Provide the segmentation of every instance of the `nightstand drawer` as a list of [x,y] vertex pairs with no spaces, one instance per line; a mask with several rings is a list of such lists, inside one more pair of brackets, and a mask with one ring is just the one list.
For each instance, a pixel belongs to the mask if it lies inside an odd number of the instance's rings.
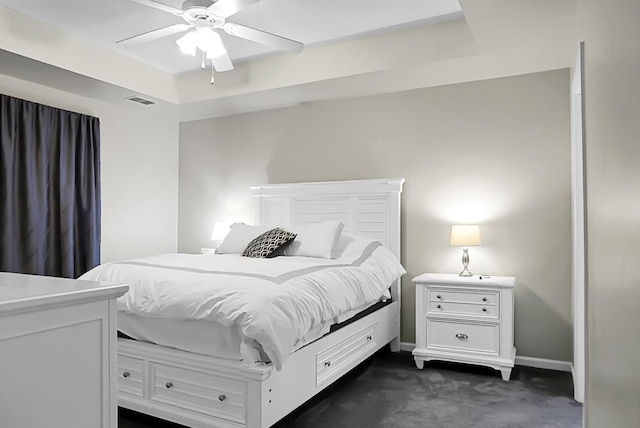
[[498,307],[495,305],[481,304],[465,303],[443,302],[436,302],[430,301],[428,307],[428,313],[430,314],[467,315],[492,318],[498,318]]
[[499,324],[482,324],[470,323],[440,319],[427,319],[427,348],[439,348],[461,350],[472,352],[495,355],[499,354]]
[[492,305],[497,305],[499,300],[499,291],[493,290],[455,290],[433,287],[428,290],[427,300],[434,302],[468,303],[472,303]]

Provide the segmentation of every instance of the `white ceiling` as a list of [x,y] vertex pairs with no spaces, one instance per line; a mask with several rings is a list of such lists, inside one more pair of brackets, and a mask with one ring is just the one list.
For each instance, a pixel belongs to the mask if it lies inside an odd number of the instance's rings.
[[[462,14],[458,0],[403,0],[399,1],[379,0],[325,0],[321,1],[299,0],[263,0],[228,18],[228,22],[233,22],[275,34],[304,43],[308,48],[350,38],[355,38],[446,19],[460,18]],[[138,46],[124,47],[115,43],[120,40],[172,24],[183,23],[183,19],[166,12],[128,0],[0,0],[0,4],[141,61],[170,73],[179,73],[198,69],[201,63],[198,59],[181,53],[175,43],[182,34],[176,34]],[[257,57],[283,53],[259,44],[232,36],[220,31],[233,63],[250,60]],[[158,2],[181,9],[182,0],[158,0]]]
[[[235,67],[232,71],[216,74],[215,84],[210,86],[207,71],[199,70],[199,60],[182,54],[175,44],[176,35],[136,47],[121,47],[114,42],[150,30],[181,22],[181,18],[128,0],[0,0],[0,73],[108,102],[132,104],[125,97],[137,94],[168,106],[177,106],[180,121],[236,114],[330,99],[362,96],[572,67],[576,51],[574,24],[576,0],[263,0],[227,19],[305,43],[305,50],[297,55],[274,51],[254,43],[222,34]],[[161,0],[179,8],[182,0]]]

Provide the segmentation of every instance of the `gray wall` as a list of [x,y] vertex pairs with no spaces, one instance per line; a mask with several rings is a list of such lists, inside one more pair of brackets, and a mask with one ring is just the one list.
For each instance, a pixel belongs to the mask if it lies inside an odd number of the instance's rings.
[[424,272],[460,272],[461,249],[448,246],[451,223],[479,222],[484,245],[470,249],[472,272],[517,276],[516,301],[516,344],[519,355],[570,361],[572,357],[570,282],[570,163],[569,70],[549,72],[361,98],[313,103],[283,109],[180,124],[179,210],[178,249],[183,252],[197,252],[213,244],[208,240],[214,220],[254,221],[254,209],[247,186],[265,183],[399,177],[407,179],[403,198],[403,263],[409,273],[403,279],[402,341],[414,342],[414,289],[410,278]]
[[587,359],[586,426],[590,428],[623,428],[640,426],[640,342],[637,337],[640,321],[640,277],[638,266],[640,251],[640,63],[640,3],[636,0],[622,0],[614,2],[599,0],[587,0],[579,2],[578,25],[580,38],[585,41],[585,108],[588,276],[587,299]]

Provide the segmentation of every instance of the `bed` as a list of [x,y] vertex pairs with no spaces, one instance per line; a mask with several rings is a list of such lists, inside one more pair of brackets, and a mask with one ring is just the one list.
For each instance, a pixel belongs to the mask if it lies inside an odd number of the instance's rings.
[[[193,315],[193,319],[171,324],[166,320],[155,318],[155,311],[175,311],[155,303],[142,306],[150,317],[131,315],[128,310],[119,313],[119,328],[133,337],[144,337],[147,341],[135,340],[129,337],[118,337],[117,356],[118,362],[117,385],[119,406],[195,428],[265,428],[271,426],[389,343],[394,351],[399,350],[400,316],[400,279],[390,280],[376,271],[376,281],[389,282],[380,298],[362,305],[347,298],[349,308],[339,300],[328,300],[323,305],[331,308],[343,306],[339,316],[329,317],[298,334],[290,329],[269,333],[271,327],[259,328],[244,321],[289,309],[280,306],[248,316],[246,306],[226,307],[246,287],[248,296],[261,289],[260,281],[286,277],[284,284],[308,294],[316,292],[302,287],[330,287],[324,277],[338,274],[339,266],[366,266],[385,262],[374,258],[387,253],[400,260],[400,196],[404,179],[376,179],[372,180],[262,185],[250,188],[257,207],[257,223],[267,229],[277,226],[294,230],[305,225],[334,222],[341,225],[340,253],[332,259],[320,260],[303,257],[280,257],[252,262],[249,275],[244,263],[242,276],[232,269],[238,259],[230,255],[162,255],[113,265],[113,269],[154,270],[164,278],[146,289],[137,287],[137,279],[132,275],[132,292],[140,294],[136,301],[131,294],[119,302],[119,309],[135,306],[137,301],[160,302],[182,299],[179,292],[168,291],[179,288],[179,282],[169,287],[175,268],[167,269],[165,265],[179,265],[183,275],[190,275],[198,278],[220,274],[237,278],[237,285],[224,290],[223,297],[217,300],[192,295],[183,307]],[[230,344],[229,351],[202,347],[210,333],[211,320],[220,324],[219,340]],[[233,322],[216,319],[217,310],[234,315]],[[357,285],[358,294],[374,293],[377,286],[364,287]],[[307,317],[297,306],[293,309],[304,325]],[[273,287],[278,293],[290,295],[289,291]],[[210,263],[222,263],[226,268],[216,267]],[[175,319],[185,318],[176,310]],[[372,276],[366,282],[375,282]]]

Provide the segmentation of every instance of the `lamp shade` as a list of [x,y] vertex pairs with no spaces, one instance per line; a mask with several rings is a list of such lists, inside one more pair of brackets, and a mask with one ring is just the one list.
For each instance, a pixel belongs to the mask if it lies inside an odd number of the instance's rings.
[[206,27],[198,28],[198,35],[200,39],[199,45],[198,47],[207,54],[207,58],[217,58],[228,53],[223,43],[221,36],[215,31],[210,28]]
[[191,31],[176,41],[176,43],[180,48],[183,53],[188,54],[192,56],[195,56],[198,45],[198,37],[195,32]]
[[476,246],[481,244],[480,234],[478,225],[453,225],[451,229],[451,236],[450,245],[455,246]]
[[212,29],[208,27],[199,27],[194,30],[190,31],[176,41],[182,52],[194,56],[198,49],[205,52],[208,58],[217,58],[223,55],[227,54],[227,52],[220,35]]

